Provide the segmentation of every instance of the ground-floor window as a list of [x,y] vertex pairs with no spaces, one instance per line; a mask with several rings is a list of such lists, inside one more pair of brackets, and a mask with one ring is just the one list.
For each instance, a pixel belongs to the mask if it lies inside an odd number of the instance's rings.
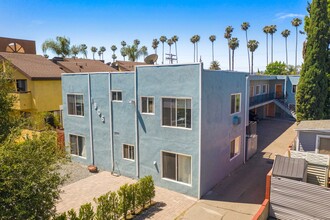
[[241,136],[237,137],[231,141],[230,148],[230,159],[232,159],[238,155],[239,155],[240,151],[241,141],[241,137],[239,137]]
[[191,184],[191,156],[184,155],[173,153],[166,152],[162,152],[162,177],[165,178],[184,183]]
[[134,160],[134,146],[132,145],[124,144],[123,147],[123,158],[125,159]]
[[76,135],[71,135],[70,133],[69,137],[70,141],[71,154],[83,157],[86,157],[85,138],[84,137]]
[[318,138],[317,142],[318,152],[322,154],[330,154],[330,136],[327,136],[323,135],[325,136],[318,135],[317,138]]

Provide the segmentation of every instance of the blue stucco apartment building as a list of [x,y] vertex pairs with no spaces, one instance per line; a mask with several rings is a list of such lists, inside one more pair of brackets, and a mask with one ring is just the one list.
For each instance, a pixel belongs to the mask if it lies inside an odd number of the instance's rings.
[[73,159],[87,165],[94,164],[102,169],[133,178],[138,178],[148,175],[152,175],[156,185],[199,198],[207,192],[222,179],[235,169],[245,162],[245,127],[249,123],[248,116],[248,93],[249,81],[247,73],[204,70],[201,63],[193,64],[138,66],[134,72],[102,73],[78,73],[62,75],[63,102],[63,112],[65,132],[65,139],[70,148]]

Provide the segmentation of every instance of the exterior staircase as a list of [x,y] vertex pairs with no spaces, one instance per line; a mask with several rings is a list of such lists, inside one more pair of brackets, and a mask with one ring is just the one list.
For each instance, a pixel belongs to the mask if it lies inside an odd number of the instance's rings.
[[273,100],[275,104],[283,110],[294,118],[296,119],[295,105],[294,107],[294,105],[290,105],[290,106],[286,103],[284,99],[275,99]]

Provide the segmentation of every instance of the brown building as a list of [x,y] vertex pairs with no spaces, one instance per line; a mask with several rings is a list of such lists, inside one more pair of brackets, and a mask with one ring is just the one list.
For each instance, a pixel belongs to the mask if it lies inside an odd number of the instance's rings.
[[133,71],[135,70],[135,66],[140,65],[149,65],[144,62],[140,62],[124,61],[117,61],[111,64],[111,66],[116,69],[116,71],[124,72],[127,71]]
[[12,38],[8,38],[0,37],[0,52],[16,53],[35,54],[36,54],[36,48],[35,41],[29,40],[16,39]]
[[57,58],[53,58],[53,62],[57,64],[64,72],[70,73],[91,72],[113,72],[117,71],[117,70],[108,65],[104,64],[102,61],[98,60],[85,59],[75,58],[63,58],[55,57]]

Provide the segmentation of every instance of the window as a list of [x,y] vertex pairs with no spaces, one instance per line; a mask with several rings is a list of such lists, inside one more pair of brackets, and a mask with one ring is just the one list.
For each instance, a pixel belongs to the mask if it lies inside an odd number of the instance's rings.
[[240,93],[238,94],[232,94],[231,97],[231,114],[237,113],[240,112],[240,103],[241,95]]
[[152,97],[141,97],[141,112],[144,113],[151,114],[149,113],[154,113],[154,98]]
[[293,85],[292,88],[292,93],[296,93],[296,85]]
[[260,93],[260,85],[258,85],[256,86],[255,95],[259,95]]
[[268,93],[268,84],[264,84],[263,86],[262,84],[262,94],[264,94]]
[[25,80],[16,80],[16,84],[17,92],[27,92],[27,80],[23,79]]
[[185,99],[167,98],[163,98],[162,101],[162,125],[167,126],[176,127],[191,128],[191,99]]
[[240,139],[241,139],[240,136],[231,141],[230,148],[230,159],[232,159],[238,155],[239,155],[241,142]]
[[191,156],[187,156],[173,153],[163,152],[162,153],[162,168],[163,178],[171,179],[172,180],[189,184],[191,184]]
[[125,159],[134,160],[134,147],[135,146],[131,145],[124,144],[123,147],[123,158]]
[[122,92],[120,91],[112,91],[112,101],[122,101]]
[[316,153],[325,154],[330,154],[330,136],[324,135],[317,135],[316,138]]
[[84,106],[83,95],[67,95],[68,115],[75,115],[84,116]]
[[71,154],[83,157],[86,157],[85,140],[85,138],[81,136],[73,135],[69,135],[70,142]]

